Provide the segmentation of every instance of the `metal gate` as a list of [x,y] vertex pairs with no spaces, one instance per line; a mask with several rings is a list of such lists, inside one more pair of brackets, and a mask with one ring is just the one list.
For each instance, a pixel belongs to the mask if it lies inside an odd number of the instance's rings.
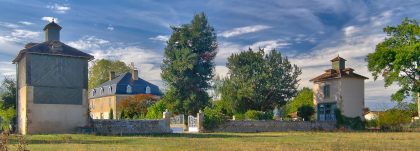
[[195,117],[191,115],[189,115],[188,118],[188,128],[189,132],[198,132],[197,121],[197,117]]

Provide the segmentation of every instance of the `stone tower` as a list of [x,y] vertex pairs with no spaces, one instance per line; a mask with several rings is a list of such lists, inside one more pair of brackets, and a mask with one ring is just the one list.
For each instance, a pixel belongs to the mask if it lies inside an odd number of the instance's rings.
[[19,53],[13,61],[17,69],[17,87],[18,91],[17,106],[17,114],[18,132],[22,134],[62,133],[71,133],[75,131],[77,127],[81,127],[88,124],[88,104],[87,100],[88,94],[87,90],[88,76],[88,62],[92,60],[92,56],[60,42],[60,33],[61,27],[53,21],[44,27],[45,35],[45,41],[41,43],[28,43]]

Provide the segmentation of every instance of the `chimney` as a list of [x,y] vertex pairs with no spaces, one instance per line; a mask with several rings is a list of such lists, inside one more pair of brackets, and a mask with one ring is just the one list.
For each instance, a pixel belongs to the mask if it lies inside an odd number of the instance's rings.
[[114,71],[110,71],[109,74],[109,81],[115,78],[115,72]]
[[44,30],[45,34],[45,41],[59,41],[60,39],[60,31],[62,28],[62,27],[55,23],[53,18],[52,22],[51,22],[45,26],[43,30]]
[[138,80],[138,70],[134,69],[133,71],[132,69],[132,79],[134,80]]

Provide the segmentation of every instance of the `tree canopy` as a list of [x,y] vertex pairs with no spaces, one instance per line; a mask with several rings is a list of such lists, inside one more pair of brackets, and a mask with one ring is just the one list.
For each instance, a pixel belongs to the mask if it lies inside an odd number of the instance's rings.
[[89,76],[88,85],[89,89],[92,89],[109,80],[109,72],[112,71],[116,73],[117,74],[121,74],[129,71],[134,68],[129,66],[124,63],[124,62],[116,60],[98,59],[100,60],[97,60],[93,61],[93,65],[89,68]]
[[386,88],[396,82],[397,82],[400,88],[397,92],[392,95],[392,100],[400,102],[405,98],[411,94],[420,93],[420,27],[417,21],[404,18],[401,24],[396,26],[388,26],[384,28],[384,32],[387,33],[387,37],[377,45],[374,53],[370,53],[367,57],[369,71],[371,71],[375,80],[381,75],[384,79]]
[[3,81],[2,80],[1,89],[3,90],[0,94],[0,100],[4,101],[3,102],[2,106],[1,104],[1,109],[6,109],[12,107],[12,108],[16,108],[16,104],[17,88],[16,82],[15,80],[11,78],[5,77]]
[[148,112],[148,108],[157,102],[157,100],[153,95],[149,94],[138,94],[138,95],[127,97],[121,100],[118,105],[119,107],[119,111],[125,111],[119,114],[123,114],[119,117],[121,118],[128,119],[133,119],[146,118],[147,112]]
[[203,12],[195,15],[190,24],[185,24],[178,27],[172,27],[173,32],[168,42],[164,52],[165,57],[161,66],[162,71],[161,76],[168,86],[168,89],[163,98],[169,109],[175,112],[187,114],[194,114],[207,105],[210,98],[206,91],[211,87],[210,81],[214,75],[214,61],[217,51],[216,52],[217,47],[216,34],[213,27],[208,23],[207,18]]
[[294,113],[292,112],[297,112],[299,107],[304,106],[304,105],[312,107],[314,106],[313,99],[313,92],[310,88],[304,87],[304,88],[300,90],[295,98],[289,102],[288,102],[286,106],[286,110],[287,114]]
[[272,50],[265,54],[263,49],[256,51],[249,49],[248,51],[244,51],[238,54],[232,54],[228,59],[227,68],[229,69],[228,76],[224,81],[221,90],[223,103],[225,107],[231,114],[238,113],[244,113],[249,110],[253,110],[268,111],[274,109],[274,107],[283,105],[297,94],[298,82],[301,80],[297,77],[301,74],[301,70],[297,66],[290,63],[286,57],[282,57],[280,51]]

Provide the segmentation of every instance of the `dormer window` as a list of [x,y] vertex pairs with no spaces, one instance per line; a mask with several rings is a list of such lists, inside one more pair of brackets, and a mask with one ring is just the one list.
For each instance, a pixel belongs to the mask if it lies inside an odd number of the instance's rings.
[[105,94],[104,93],[104,89],[105,88],[101,87],[101,95]]
[[132,93],[132,87],[129,85],[127,85],[126,93],[127,92],[128,93]]
[[92,93],[92,96],[95,96],[96,94],[96,90],[94,88],[91,93]]
[[149,86],[146,86],[145,92],[146,94],[150,94],[151,92],[151,90]]
[[109,86],[108,88],[110,93],[112,93],[112,86]]

